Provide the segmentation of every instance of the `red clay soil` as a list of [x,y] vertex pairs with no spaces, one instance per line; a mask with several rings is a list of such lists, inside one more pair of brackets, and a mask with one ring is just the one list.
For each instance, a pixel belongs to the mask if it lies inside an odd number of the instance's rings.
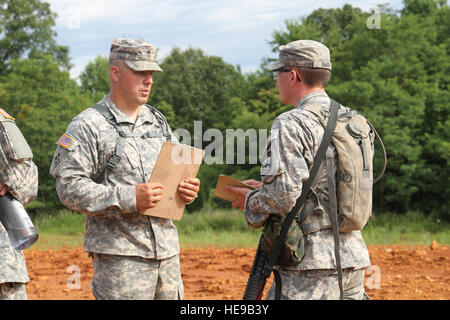
[[[431,246],[373,245],[368,246],[373,267],[366,271],[366,290],[370,297],[376,300],[425,300],[450,299],[450,246],[440,246],[435,243]],[[190,300],[241,300],[254,257],[255,249],[225,249],[207,248],[205,249],[184,249],[181,253],[181,268],[185,291],[185,299]],[[87,253],[81,248],[40,251],[25,251],[30,280],[26,287],[29,300],[87,300],[94,299],[89,286],[93,275],[92,265]],[[266,286],[266,293],[271,283]]]

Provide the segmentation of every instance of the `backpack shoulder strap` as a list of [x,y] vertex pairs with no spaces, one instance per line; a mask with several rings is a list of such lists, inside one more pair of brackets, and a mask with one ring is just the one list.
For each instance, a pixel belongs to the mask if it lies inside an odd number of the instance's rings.
[[[114,152],[109,159],[107,164],[107,168],[111,169],[115,168],[120,161],[122,154],[124,150],[126,139],[127,137],[140,136],[135,134],[126,134],[117,122],[114,116],[108,107],[103,103],[99,103],[91,107],[98,112],[104,117],[107,122],[111,124],[118,133],[119,134],[119,138],[115,148]],[[148,107],[162,127],[164,135],[167,141],[171,142],[171,136],[168,123],[162,113],[155,108],[147,104],[144,106]]]
[[148,107],[155,117],[162,127],[163,129],[163,133],[166,139],[166,141],[170,142],[171,140],[171,134],[169,129],[169,125],[164,115],[158,110],[154,107],[146,104],[145,106]]
[[107,106],[103,103],[100,102],[93,106],[91,108],[95,110],[99,113],[117,130],[121,130],[114,116]]
[[303,111],[304,110],[308,111],[316,116],[320,119],[320,123],[324,126],[326,126],[326,122],[327,118],[330,114],[329,109],[326,107],[322,105],[312,104],[310,104],[303,107]]
[[114,116],[106,105],[102,103],[99,103],[91,107],[95,110],[101,114],[105,118],[108,123],[110,123],[119,134],[119,138],[115,148],[114,152],[108,160],[107,164],[107,168],[111,169],[115,168],[120,161],[122,153],[123,153],[125,145],[125,140],[127,136],[120,127],[116,120]]
[[352,117],[359,113],[356,111],[343,106],[334,100],[330,98],[330,108],[325,104],[316,105],[314,104],[307,105],[302,109],[310,112],[319,117],[320,121],[325,128],[329,117],[330,117],[331,109],[331,104],[337,104],[338,114],[337,119],[340,120],[344,118]]

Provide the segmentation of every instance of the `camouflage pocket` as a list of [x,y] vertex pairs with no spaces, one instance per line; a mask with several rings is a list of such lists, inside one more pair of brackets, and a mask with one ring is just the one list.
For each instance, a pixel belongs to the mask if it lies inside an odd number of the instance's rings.
[[[276,265],[285,266],[293,266],[298,264],[304,256],[304,241],[303,234],[297,222],[295,220],[291,225],[286,236],[277,260]],[[267,257],[270,257],[273,249],[280,234],[282,226],[286,218],[286,216],[271,215],[265,224],[262,236],[262,250]]]
[[5,135],[5,140],[6,144],[5,148],[10,159],[15,160],[32,159],[33,155],[32,151],[21,132],[17,126],[14,121],[4,121],[0,123],[3,128]]

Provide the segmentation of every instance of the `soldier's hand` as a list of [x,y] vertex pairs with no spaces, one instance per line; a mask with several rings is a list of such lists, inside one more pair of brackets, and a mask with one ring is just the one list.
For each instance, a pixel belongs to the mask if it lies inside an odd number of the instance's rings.
[[234,202],[232,203],[232,207],[234,208],[238,208],[242,210],[244,210],[245,201],[247,193],[251,191],[251,189],[238,187],[230,185],[225,186],[228,190],[233,192],[239,195],[238,199]]
[[6,185],[2,183],[0,183],[0,196],[5,196],[8,191],[8,189]]
[[161,199],[162,197],[163,185],[160,183],[142,183],[136,186],[136,205],[139,212],[145,211],[145,210],[150,208],[154,208]]
[[199,191],[200,184],[200,180],[197,178],[188,178],[179,184],[178,190],[179,194],[183,200],[187,203],[191,202],[196,198]]

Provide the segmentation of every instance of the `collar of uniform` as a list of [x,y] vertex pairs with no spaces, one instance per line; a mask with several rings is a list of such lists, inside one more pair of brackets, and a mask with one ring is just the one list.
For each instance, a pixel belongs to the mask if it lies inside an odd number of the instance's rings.
[[154,117],[148,107],[143,105],[138,113],[136,121],[134,121],[127,116],[124,112],[120,110],[110,98],[109,94],[104,96],[103,101],[108,107],[118,123],[130,123],[136,126],[146,122],[150,122],[150,123],[154,122]]
[[103,100],[102,102],[108,107],[115,118],[116,122],[119,123],[129,123],[134,124],[134,123],[124,112],[120,110],[110,98],[110,94],[106,94],[108,95],[105,95]]
[[316,91],[308,94],[299,100],[298,104],[297,102],[296,108],[300,108],[301,109],[305,103],[309,100],[313,98],[320,97],[329,98],[326,92],[324,91]]
[[151,124],[152,123],[156,121],[156,119],[149,106],[145,105],[143,105],[140,110],[138,117],[135,124],[135,127],[139,126],[147,122]]

